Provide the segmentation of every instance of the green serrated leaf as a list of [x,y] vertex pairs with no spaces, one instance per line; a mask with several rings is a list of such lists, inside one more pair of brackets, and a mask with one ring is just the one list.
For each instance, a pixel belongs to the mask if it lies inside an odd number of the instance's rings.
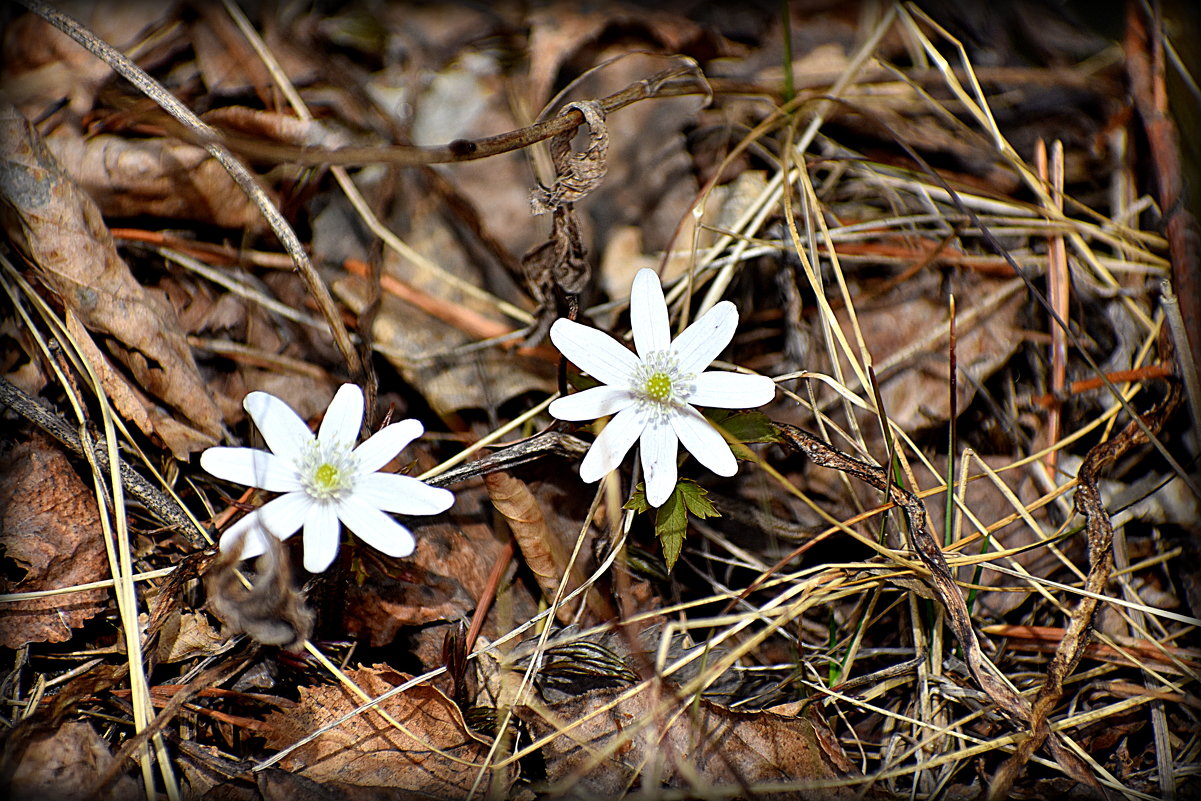
[[729,444],[736,458],[745,461],[754,460],[751,451],[743,443],[780,442],[780,437],[778,429],[773,421],[763,413],[758,411],[733,411],[721,409],[707,409],[704,413],[707,419],[734,441]]
[[672,570],[682,550],[682,546],[687,527],[687,512],[681,488],[684,482],[680,482],[665,502],[657,511],[655,528],[663,550],[663,555],[669,572]]
[[695,482],[685,479],[677,485],[676,491],[681,497],[683,503],[689,513],[698,518],[702,519],[719,516],[720,514],[708,498],[708,491]]
[[744,443],[780,442],[780,435],[777,426],[767,415],[759,411],[735,411],[720,409],[708,409],[703,413],[713,424],[726,432],[731,438]]
[[[656,535],[660,541],[664,560],[669,574],[679,557],[687,530],[689,513],[702,519],[721,515],[708,498],[708,491],[691,479],[681,479],[663,505],[655,511],[655,525]],[[648,512],[651,508],[646,500],[644,483],[640,482],[622,508],[639,512]]]
[[646,512],[651,508],[646,500],[645,489],[645,483],[639,482],[635,488],[629,500],[623,505],[623,509],[628,510],[632,510],[638,513],[642,513]]

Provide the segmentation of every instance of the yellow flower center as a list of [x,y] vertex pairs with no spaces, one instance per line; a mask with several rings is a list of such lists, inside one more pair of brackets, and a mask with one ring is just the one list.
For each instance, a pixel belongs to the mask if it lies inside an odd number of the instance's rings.
[[630,388],[634,393],[643,412],[661,422],[667,419],[686,403],[695,390],[695,375],[680,371],[677,357],[672,350],[654,351],[643,358],[631,377]]
[[353,491],[356,478],[356,460],[347,443],[322,443],[314,441],[307,449],[297,465],[300,480],[305,492],[313,499],[322,502],[338,499]]
[[647,379],[644,386],[645,395],[650,399],[661,403],[670,399],[672,393],[673,385],[671,377],[667,374],[663,372],[656,372]]
[[337,489],[340,484],[340,477],[338,468],[331,464],[326,463],[318,467],[314,474],[314,483],[318,489],[327,492]]

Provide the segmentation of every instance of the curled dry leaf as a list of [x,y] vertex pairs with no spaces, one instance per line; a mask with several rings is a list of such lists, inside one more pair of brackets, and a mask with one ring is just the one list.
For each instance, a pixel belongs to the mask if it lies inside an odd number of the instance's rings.
[[[626,687],[593,691],[538,711],[531,707],[517,707],[514,711],[529,727],[533,739],[549,738],[542,748],[548,780],[570,782],[576,794],[619,798],[640,775],[654,775],[663,788],[683,789],[704,787],[709,792],[721,787],[746,796],[745,788],[764,783],[791,785],[797,789],[755,793],[755,799],[851,799],[858,793],[854,787],[812,788],[816,784],[856,776],[855,769],[832,738],[820,735],[814,723],[798,714],[799,702],[757,712],[738,712],[704,700],[680,702],[670,696],[660,696],[648,689],[631,695]],[[681,714],[680,703],[691,707],[691,712]]]
[[[212,401],[172,309],[140,286],[118,253],[95,203],[65,174],[33,126],[10,107],[0,109],[0,147],[5,155],[0,165],[0,193],[4,207],[3,222],[6,231],[34,267],[39,280],[59,296],[89,330],[108,338],[109,352],[131,372],[138,385],[169,404],[214,444],[225,434],[221,414]],[[177,458],[185,458],[193,443],[171,436],[172,431],[156,430]]]
[[[481,769],[486,778],[479,791],[481,797],[505,797],[510,781],[507,775],[485,766],[489,746],[468,729],[456,704],[429,685],[418,685],[381,702],[377,707],[405,725],[403,732],[390,725],[373,710],[365,710],[291,752],[280,763],[283,768],[322,784],[335,783],[340,787],[405,788],[412,798],[467,798]],[[265,719],[272,729],[267,736],[267,746],[276,749],[285,748],[360,706],[362,701],[342,685],[322,685],[300,688],[300,707],[286,712],[273,712]],[[347,677],[372,698],[382,695],[410,678],[380,665],[347,671]]]
[[554,321],[560,317],[576,318],[579,306],[579,298],[591,282],[592,271],[587,259],[587,249],[583,242],[578,221],[572,205],[565,204],[554,207],[551,233],[547,241],[533,248],[522,257],[522,266],[527,289],[538,304],[535,322],[526,335],[526,346],[535,346],[542,342]]
[[[65,457],[43,438],[18,445],[0,459],[7,466],[0,480],[0,541],[6,558],[25,571],[24,577],[15,582],[0,578],[0,593],[27,592],[58,589],[90,582],[104,576],[108,568],[95,498]],[[70,638],[73,630],[103,610],[106,604],[106,590],[94,589],[69,594],[0,604],[0,646],[14,649],[32,642],[61,642]]]
[[589,146],[581,152],[573,152],[571,144],[575,129],[552,137],[549,145],[557,176],[550,188],[540,187],[530,196],[534,215],[553,213],[552,230],[548,240],[527,252],[521,260],[528,290],[538,304],[537,318],[526,338],[527,346],[540,344],[556,317],[566,316],[573,319],[577,316],[580,296],[590,283],[591,271],[573,204],[591,193],[603,179],[608,167],[609,134],[600,104],[596,101],[570,103],[560,111],[561,115],[579,111],[590,129]]
[[[561,578],[569,570],[570,550],[559,535],[549,527],[538,500],[525,482],[504,471],[495,471],[485,475],[485,485],[494,506],[507,522],[527,565],[534,574],[547,601],[555,597]],[[570,566],[570,575],[564,593],[569,593],[581,585],[584,577],[578,563]],[[567,624],[575,618],[574,611],[577,604],[559,606],[557,614],[562,623]]]
[[14,762],[6,796],[11,801],[65,801],[69,799],[92,798],[98,801],[111,801],[138,797],[138,785],[128,776],[119,777],[99,794],[94,794],[96,782],[110,767],[113,757],[107,744],[86,721],[69,721],[52,733],[32,734],[21,743],[9,742],[6,756],[11,756]]
[[62,126],[46,139],[46,143],[65,171],[92,197],[104,215],[111,217],[153,216],[177,220],[194,220],[223,227],[259,231],[266,227],[262,216],[249,198],[237,186],[225,170],[204,148],[169,138],[140,138],[103,134],[85,138],[75,130]]
[[541,188],[535,191],[531,200],[532,208],[535,214],[543,214],[554,210],[562,205],[577,202],[589,194],[603,179],[608,167],[609,134],[605,121],[603,109],[597,100],[570,103],[560,111],[560,116],[577,111],[582,115],[590,130],[588,147],[580,152],[573,152],[570,145],[576,131],[559,134],[551,139],[550,148],[557,175],[551,189]]

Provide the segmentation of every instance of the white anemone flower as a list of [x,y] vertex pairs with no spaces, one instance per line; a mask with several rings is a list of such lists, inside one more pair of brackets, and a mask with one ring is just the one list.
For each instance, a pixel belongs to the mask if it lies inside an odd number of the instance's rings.
[[694,405],[732,409],[753,408],[773,400],[776,385],[769,377],[721,371],[702,372],[732,340],[739,318],[733,302],[721,301],[685,329],[673,342],[670,333],[668,311],[658,274],[650,269],[641,269],[634,278],[631,290],[630,315],[636,354],[604,332],[561,317],[550,328],[550,338],[563,355],[600,382],[599,386],[557,399],[549,407],[550,414],[562,420],[581,421],[614,415],[593,443],[579,467],[580,478],[591,483],[618,467],[635,441],[639,441],[648,503],[658,508],[671,496],[677,480],[677,443],[681,443],[704,466],[723,477],[736,474],[737,461],[721,433],[701,415]]
[[238,547],[243,560],[263,554],[267,548],[266,534],[285,540],[303,526],[304,568],[313,573],[325,571],[338,553],[341,522],[364,541],[391,557],[406,557],[415,550],[414,536],[385,512],[427,516],[443,512],[453,504],[454,495],[446,489],[432,487],[410,476],[377,472],[425,430],[419,420],[409,419],[388,425],[355,448],[364,414],[364,396],[359,386],[344,383],[331,402],[315,438],[302,418],[278,397],[259,391],[248,393],[242,404],[262,434],[271,452],[242,447],[212,447],[203,452],[200,462],[205,470],[218,478],[283,494],[236,522],[221,535],[220,546],[224,552]]

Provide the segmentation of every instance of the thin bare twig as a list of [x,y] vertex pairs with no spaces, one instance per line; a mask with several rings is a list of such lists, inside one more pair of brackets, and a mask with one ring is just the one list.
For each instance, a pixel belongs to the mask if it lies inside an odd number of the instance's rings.
[[[426,146],[350,146],[333,149],[261,142],[247,138],[223,137],[214,131],[218,141],[222,141],[230,148],[248,157],[270,162],[312,166],[360,166],[372,164],[387,164],[395,166],[412,166],[473,161],[518,150],[559,135],[568,134],[586,122],[583,112],[576,108],[570,108],[546,120],[508,132],[473,140],[458,139],[442,145]],[[638,81],[615,93],[595,101],[601,112],[606,115],[641,100],[690,95],[709,95],[711,90],[692,67],[682,68],[676,67],[661,71],[645,79]]]

